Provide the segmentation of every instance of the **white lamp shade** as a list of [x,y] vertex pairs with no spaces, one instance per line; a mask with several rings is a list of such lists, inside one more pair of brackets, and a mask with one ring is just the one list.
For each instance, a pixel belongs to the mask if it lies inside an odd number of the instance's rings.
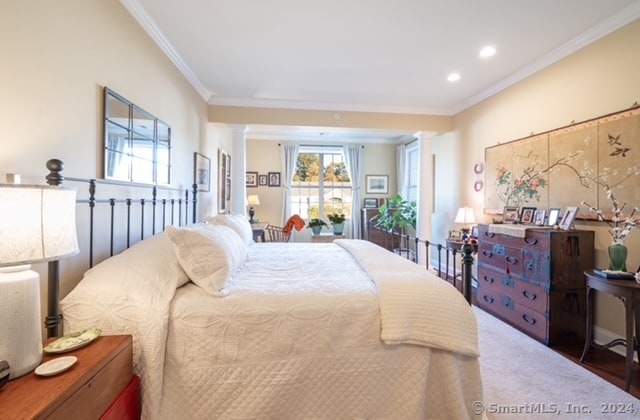
[[456,217],[454,221],[456,223],[465,224],[473,224],[475,223],[475,219],[473,209],[469,207],[463,207],[458,210]]
[[257,195],[250,195],[248,196],[247,197],[247,201],[248,205],[253,206],[261,205],[260,204],[259,196]]
[[52,186],[9,184],[0,184],[0,266],[10,266],[55,260],[78,252],[75,211],[76,205],[76,190]]

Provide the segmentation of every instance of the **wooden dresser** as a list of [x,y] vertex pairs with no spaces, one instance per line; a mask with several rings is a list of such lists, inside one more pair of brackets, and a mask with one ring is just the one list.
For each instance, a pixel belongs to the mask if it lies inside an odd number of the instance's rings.
[[[361,216],[361,238],[377,244],[389,250],[393,251],[395,248],[399,248],[400,240],[398,236],[392,236],[378,230],[372,229],[368,232],[368,225],[371,219],[379,214],[378,208],[363,208]],[[373,226],[376,222],[371,222]]]
[[95,419],[99,418],[118,419],[132,419],[139,418],[140,402],[137,378],[132,375],[132,337],[128,335],[102,336],[85,347],[59,355],[44,355],[42,363],[57,357],[73,355],[78,358],[76,364],[68,370],[55,376],[41,377],[32,372],[9,382],[0,392],[0,419]]
[[546,345],[584,343],[586,311],[585,271],[594,268],[594,231],[565,231],[550,229],[527,229],[524,238],[503,234],[489,233],[489,225],[479,225],[478,250],[478,274],[477,305]]

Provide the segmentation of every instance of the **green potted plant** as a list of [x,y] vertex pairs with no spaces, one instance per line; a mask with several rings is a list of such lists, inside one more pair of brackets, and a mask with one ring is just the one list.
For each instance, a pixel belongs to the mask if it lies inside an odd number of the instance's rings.
[[416,203],[405,200],[399,194],[388,199],[387,202],[379,207],[379,214],[371,219],[379,226],[388,232],[397,231],[403,235],[410,226],[415,230],[417,222],[417,216]]
[[319,234],[324,226],[328,226],[326,222],[318,218],[313,218],[308,222],[307,227],[312,229],[313,234],[315,235]]
[[333,233],[336,235],[342,235],[344,230],[344,223],[346,219],[345,215],[343,214],[334,213],[327,216],[333,227]]

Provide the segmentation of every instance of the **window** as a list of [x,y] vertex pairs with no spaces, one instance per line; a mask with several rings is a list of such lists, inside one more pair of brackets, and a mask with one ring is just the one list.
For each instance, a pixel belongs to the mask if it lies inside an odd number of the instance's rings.
[[340,148],[322,147],[301,147],[299,152],[291,189],[291,208],[293,214],[298,214],[305,219],[318,218],[325,219],[330,213],[340,213],[350,218],[352,203],[352,185],[346,167],[343,155]]
[[413,201],[418,202],[419,178],[419,151],[418,142],[414,142],[406,148],[405,152],[406,152],[406,185],[407,201],[411,202]]

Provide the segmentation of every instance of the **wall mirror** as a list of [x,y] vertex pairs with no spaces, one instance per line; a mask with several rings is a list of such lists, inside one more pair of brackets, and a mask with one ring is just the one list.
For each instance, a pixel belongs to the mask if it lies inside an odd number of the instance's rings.
[[105,146],[104,178],[109,179],[150,184],[170,184],[171,157],[171,128],[165,123],[105,86],[104,90]]

